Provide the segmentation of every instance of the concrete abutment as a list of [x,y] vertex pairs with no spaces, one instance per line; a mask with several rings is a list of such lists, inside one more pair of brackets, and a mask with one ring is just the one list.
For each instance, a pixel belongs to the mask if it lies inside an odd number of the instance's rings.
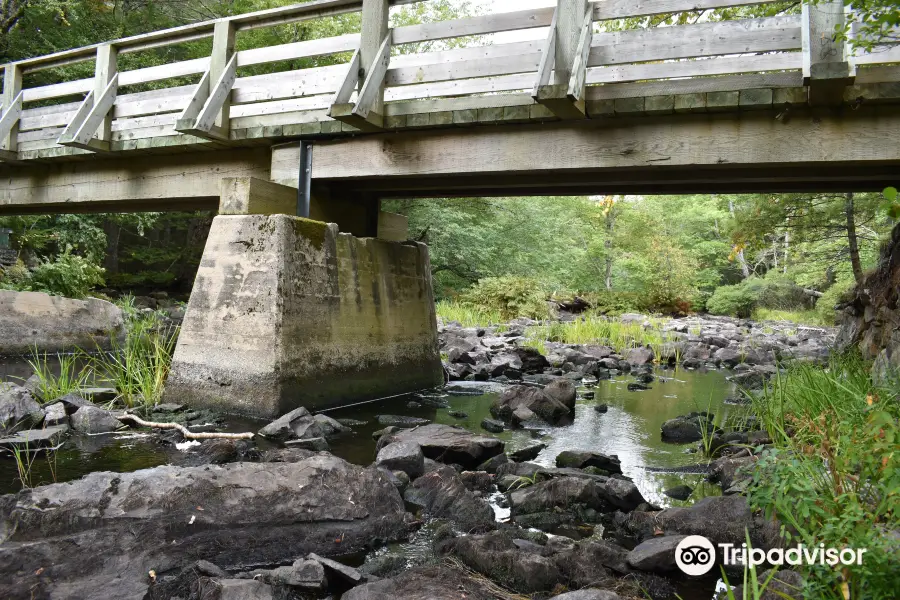
[[[176,349],[165,393],[165,400],[269,418],[300,406],[319,409],[429,388],[444,383],[439,353],[428,250],[424,244],[358,237],[340,232],[337,225],[281,214],[225,214],[214,218]],[[223,207],[227,200],[232,213],[277,209],[278,189],[256,183],[228,181],[223,184]],[[265,189],[265,202],[256,202]]]

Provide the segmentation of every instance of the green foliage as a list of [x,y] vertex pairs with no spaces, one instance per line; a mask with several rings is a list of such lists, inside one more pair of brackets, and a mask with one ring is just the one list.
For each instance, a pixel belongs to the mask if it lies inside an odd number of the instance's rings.
[[560,342],[568,344],[598,344],[607,345],[620,353],[639,347],[650,347],[654,352],[655,357],[660,357],[663,345],[675,339],[660,331],[658,327],[654,326],[657,322],[651,321],[651,327],[646,328],[640,323],[626,323],[595,316],[590,316],[570,322],[552,322],[547,325],[535,326],[528,329],[526,333],[527,339],[532,340]]
[[601,315],[612,316],[618,316],[625,313],[640,313],[651,309],[646,296],[636,292],[599,291],[584,294],[584,299],[591,305],[593,313]]
[[757,298],[745,285],[741,284],[722,286],[716,289],[712,296],[707,300],[706,307],[710,314],[732,316],[742,318],[747,318],[751,315],[753,307]]
[[753,406],[777,448],[765,453],[755,469],[749,495],[751,505],[780,520],[791,543],[800,542],[812,546],[868,548],[862,565],[851,565],[839,571],[827,566],[807,567],[807,595],[816,598],[845,598],[841,588],[846,584],[850,597],[883,600],[896,597],[896,579],[892,568],[900,557],[891,533],[900,529],[900,425],[900,404],[895,387],[875,386],[869,376],[868,365],[853,356],[835,358],[827,367],[799,364],[777,378],[763,394],[753,400]]
[[547,319],[550,315],[546,293],[542,290],[539,281],[523,277],[505,276],[507,277],[486,278],[481,280],[460,296],[461,303],[489,311],[497,311],[503,319],[509,320],[518,317],[527,317],[537,319]]
[[752,314],[753,321],[786,321],[799,324],[814,326],[829,326],[834,324],[833,319],[829,321],[824,320],[818,311],[812,310],[785,310],[762,308],[756,308]]
[[49,294],[74,298],[82,298],[88,295],[93,287],[103,285],[103,268],[81,256],[66,253],[57,257],[55,261],[42,262],[30,275],[28,286],[32,291],[45,292]]
[[436,303],[436,313],[445,323],[453,321],[460,323],[464,327],[471,327],[495,325],[500,323],[504,320],[499,310],[487,309],[485,308],[450,300],[441,300]]
[[[842,41],[849,41],[853,47],[871,51],[876,49],[879,44],[900,42],[900,34],[897,29],[900,25],[900,7],[895,0],[844,0],[845,5],[852,6],[855,19],[848,19],[844,26],[837,29],[835,38]],[[824,0],[808,0],[813,4],[818,4]],[[850,36],[851,28],[855,26],[855,36]]]
[[707,309],[711,314],[733,316],[748,319],[756,308],[783,310],[792,310],[803,306],[806,298],[801,288],[791,281],[780,276],[762,278],[753,277],[735,285],[719,287],[707,301]]
[[55,362],[50,360],[47,354],[39,354],[36,348],[28,362],[33,372],[38,378],[38,399],[45,404],[49,404],[70,393],[79,393],[89,384],[91,373],[85,366],[85,358],[83,353],[79,351],[71,354],[57,354]]
[[846,299],[849,294],[855,287],[855,281],[850,277],[839,278],[830,288],[829,287],[817,301],[815,309],[822,323],[829,325],[835,325],[839,314],[834,307]]

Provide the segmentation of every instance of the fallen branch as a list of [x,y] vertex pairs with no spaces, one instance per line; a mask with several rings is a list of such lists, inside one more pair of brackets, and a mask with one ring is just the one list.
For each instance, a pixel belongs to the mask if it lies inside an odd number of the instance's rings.
[[120,421],[130,420],[141,426],[146,427],[164,429],[174,429],[180,431],[185,438],[193,440],[206,439],[253,439],[254,433],[226,433],[206,432],[198,433],[192,432],[185,427],[177,423],[163,423],[146,421],[130,413],[127,413],[118,417]]
[[802,288],[803,293],[812,297],[819,298],[821,298],[824,294],[821,292],[812,289],[808,289],[804,288],[803,290]]

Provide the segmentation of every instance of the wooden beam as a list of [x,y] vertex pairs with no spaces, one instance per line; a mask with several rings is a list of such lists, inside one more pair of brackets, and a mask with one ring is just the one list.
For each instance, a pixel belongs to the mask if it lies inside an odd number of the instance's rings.
[[557,18],[557,11],[554,12],[549,31],[542,48],[541,58],[534,87],[533,86],[532,97],[537,101],[539,97],[540,90],[549,84],[555,60],[557,28],[556,26]]
[[202,112],[198,120],[198,126],[201,131],[207,131],[214,125],[227,133],[229,129],[230,107],[230,92],[236,78],[235,39],[236,34],[235,23],[225,20],[216,22],[214,30],[213,43],[210,66],[210,81],[216,83],[210,94],[210,103],[215,96],[215,104],[220,104],[213,112],[211,122],[210,115]]
[[59,145],[79,148],[96,152],[110,152],[110,139],[103,140],[93,137],[108,116],[116,97],[118,81],[118,74],[115,74],[112,79],[103,91],[101,96],[95,100],[94,91],[90,92],[75,115],[73,119],[65,129],[57,142]]
[[[586,69],[587,61],[585,54],[590,52],[592,36],[590,32],[593,20],[593,9],[586,0],[558,0],[554,21],[555,34],[553,38],[554,57],[553,62],[553,83],[540,86],[534,96],[535,100],[546,107],[558,117],[564,119],[584,119],[586,115],[583,98],[573,101],[570,97],[569,90],[573,83],[572,78],[576,68]],[[589,33],[585,35],[585,25]],[[584,81],[584,72],[580,79]]]
[[[384,97],[384,81],[390,61],[390,55],[392,44],[392,37],[389,29],[380,47],[374,64],[370,67],[355,104],[343,103],[335,103],[330,110],[330,116],[335,119],[364,131],[377,131],[383,129]],[[344,88],[349,82],[345,81],[339,94],[347,92]]]
[[586,12],[578,45],[578,51],[571,74],[567,93],[568,97],[574,104],[584,100],[587,64],[591,48],[593,29],[593,14],[590,9]]
[[22,70],[13,63],[5,66],[4,75],[4,83],[2,99],[3,118],[0,122],[0,157],[4,160],[13,160],[17,155],[17,149],[18,123],[21,116],[23,98],[22,85]]
[[804,84],[809,86],[809,101],[812,106],[839,106],[843,101],[843,93],[845,88],[853,84],[854,78],[851,74],[851,66],[845,55],[845,46],[834,38],[836,30],[844,25],[844,6],[842,0],[831,0],[813,5],[803,3],[801,20]]
[[[104,98],[111,83],[118,80],[117,49],[108,43],[98,47],[93,88],[95,98]],[[112,117],[108,108],[103,114],[96,131],[96,139],[107,144],[111,141],[111,131]],[[117,92],[117,85],[112,90],[111,101],[114,102]],[[93,131],[89,137],[94,137]]]
[[351,101],[353,93],[358,87],[360,76],[360,52],[358,48],[354,53],[348,65],[346,75],[335,95],[328,110],[327,115],[331,118],[335,119],[337,115],[347,115],[352,114],[353,103]]

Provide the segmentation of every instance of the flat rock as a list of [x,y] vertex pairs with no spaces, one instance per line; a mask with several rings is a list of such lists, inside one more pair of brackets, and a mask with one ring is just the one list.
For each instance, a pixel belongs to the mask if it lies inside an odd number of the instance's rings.
[[45,414],[44,421],[44,425],[48,427],[63,425],[68,426],[69,422],[67,412],[64,404],[60,402],[56,402],[56,403],[46,406],[44,410]]
[[162,403],[156,405],[152,408],[152,412],[167,413],[173,413],[178,412],[184,409],[184,405],[175,403]]
[[403,428],[411,428],[429,424],[431,421],[426,419],[408,416],[392,415],[378,415],[376,418],[379,424],[383,426],[391,426]]
[[366,578],[361,572],[354,568],[334,560],[326,558],[314,553],[310,553],[307,557],[308,560],[312,560],[318,562],[324,567],[326,571],[336,575],[343,580],[353,585],[358,585],[364,582]]
[[603,470],[611,474],[622,474],[621,464],[617,456],[613,455],[606,455],[601,453],[585,451],[562,451],[556,458],[556,465],[560,468],[570,468],[583,469],[587,467],[595,467]]
[[117,419],[110,412],[96,406],[90,405],[79,408],[76,412],[71,415],[70,420],[72,428],[79,433],[90,434],[97,434],[113,432],[122,427],[122,423]]
[[536,443],[508,453],[509,458],[517,462],[523,462],[533,460],[548,446],[544,443]]
[[[278,418],[259,430],[258,435],[270,439],[278,441],[285,441],[289,439],[294,439],[298,437],[296,429],[300,428],[302,422],[308,424],[311,419],[302,420],[306,417],[311,417],[309,411],[303,407],[299,407]],[[320,435],[308,437],[322,437]]]
[[88,400],[80,394],[71,393],[63,396],[58,399],[66,408],[67,413],[71,415],[79,409],[86,406],[95,406],[92,402]]
[[408,441],[418,443],[422,449],[425,457],[448,464],[458,464],[467,469],[473,469],[489,458],[502,453],[504,448],[504,442],[492,436],[475,434],[463,429],[446,425],[436,424],[430,424],[422,427],[401,431],[388,436],[389,441]]
[[432,517],[449,519],[459,530],[470,533],[484,532],[495,528],[494,512],[488,503],[468,490],[460,477],[454,469],[448,466],[441,466],[438,470],[432,471],[416,479],[404,492],[404,501],[420,508]]
[[279,567],[269,570],[253,570],[246,574],[249,578],[262,581],[271,585],[280,585],[307,591],[323,591],[327,586],[327,579],[324,566],[317,560],[298,559],[292,565]]
[[[206,559],[229,572],[245,569],[249,560],[257,564],[290,564],[298,557],[314,553],[324,556],[356,553],[408,536],[409,517],[399,493],[377,469],[357,467],[331,455],[320,454],[293,463],[235,463],[222,466],[184,467],[164,466],[128,473],[95,472],[73,482],[39,487],[6,497],[0,516],[0,528],[8,536],[0,546],[0,597],[10,600],[29,600],[33,598],[89,598],[93,600],[141,599],[148,595],[148,564],[162,576]],[[90,552],[72,552],[72,548],[90,548]],[[42,564],[44,571],[32,567]]]
[[261,581],[240,579],[200,578],[198,582],[197,589],[200,598],[208,598],[218,600],[274,600],[275,597],[273,587]]
[[85,388],[80,391],[81,396],[85,399],[96,404],[103,404],[112,402],[118,398],[118,393],[115,388],[101,387],[93,387],[89,388]]
[[[441,565],[409,569],[390,579],[384,579],[354,588],[343,595],[341,600],[460,600],[464,595],[467,600],[496,600],[497,596],[489,583],[480,578],[474,578],[462,571]],[[459,589],[465,590],[463,595]]]
[[620,600],[621,597],[617,594],[611,591],[595,589],[584,589],[576,591],[565,593],[554,597],[554,600]]
[[687,485],[681,485],[665,490],[663,493],[667,496],[677,500],[686,501],[690,496],[693,492],[693,488]]
[[545,393],[543,389],[536,388],[531,386],[517,385],[507,389],[493,403],[490,410],[492,415],[506,421],[510,421],[515,411],[521,407],[526,408],[548,423],[557,424],[571,418],[571,410],[566,405]]
[[489,432],[494,433],[502,433],[505,429],[504,423],[501,421],[486,418],[481,421],[481,428]]
[[15,434],[0,438],[0,447],[11,449],[29,450],[39,448],[55,447],[59,445],[61,439],[70,428],[66,425],[60,425],[39,429],[19,431]]

